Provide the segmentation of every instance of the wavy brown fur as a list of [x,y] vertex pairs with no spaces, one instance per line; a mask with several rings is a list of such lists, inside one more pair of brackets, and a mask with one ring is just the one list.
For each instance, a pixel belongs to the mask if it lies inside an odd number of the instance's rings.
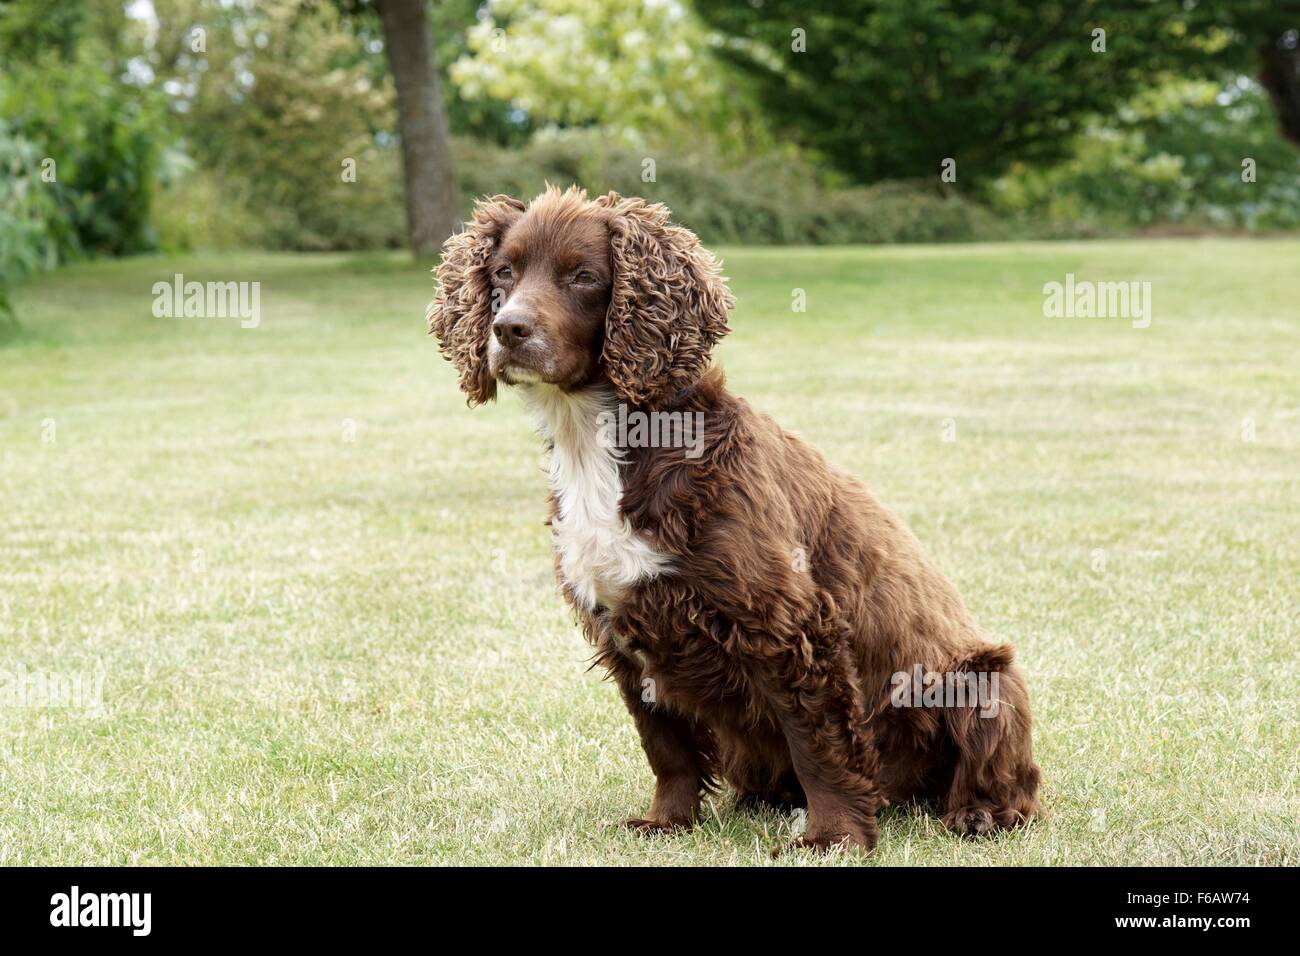
[[496,383],[488,371],[487,352],[489,330],[493,316],[491,289],[488,273],[488,260],[507,228],[517,220],[525,208],[523,203],[506,196],[500,195],[478,202],[465,230],[452,236],[444,243],[442,260],[437,270],[440,291],[425,315],[429,332],[437,337],[442,354],[456,366],[460,373],[460,388],[467,394],[469,404],[474,407],[496,397]]
[[620,397],[631,405],[659,408],[698,379],[707,366],[713,344],[729,331],[725,320],[736,303],[720,273],[720,265],[689,230],[668,224],[669,210],[661,204],[647,205],[640,199],[623,199],[612,193],[595,201],[595,206],[609,210],[610,247],[614,263],[612,299],[607,317],[602,362],[606,374]]
[[[877,842],[876,814],[885,804],[915,799],[939,805],[946,825],[965,836],[1025,823],[1038,811],[1028,694],[1008,646],[991,644],[909,530],[854,478],[830,466],[820,453],[725,389],[722,372],[706,363],[733,303],[716,263],[688,231],[668,224],[666,209],[610,195],[587,204],[582,194],[549,192],[527,207],[501,196],[480,207],[466,232],[449,240],[430,321],[473,403],[492,396],[485,344],[491,317],[487,271],[500,269],[503,230],[511,243],[564,261],[573,229],[608,235],[613,268],[604,330],[586,342],[585,371],[571,390],[610,387],[632,407],[702,413],[706,431],[698,458],[683,448],[623,448],[621,515],[646,541],[672,558],[672,571],[638,582],[610,606],[587,606],[560,580],[600,664],[613,677],[635,722],[657,783],[647,814],[627,822],[641,831],[690,826],[698,814],[702,792],[721,780],[733,787],[741,804],[807,805],[809,827],[799,843],[821,849],[840,843],[869,849]],[[1003,705],[987,719],[970,708],[891,707],[891,677],[918,664],[927,671],[997,673]],[[507,289],[537,289],[519,300],[550,303],[535,317],[539,330],[580,322],[577,311],[566,319],[563,292],[517,264]],[[554,229],[555,209],[583,202],[582,216]],[[653,702],[642,702],[647,679],[654,683]]]

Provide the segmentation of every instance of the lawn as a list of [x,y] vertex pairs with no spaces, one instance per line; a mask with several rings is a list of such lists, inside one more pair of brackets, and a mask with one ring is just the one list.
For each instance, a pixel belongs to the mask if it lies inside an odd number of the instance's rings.
[[[704,823],[688,835],[645,839],[611,825],[648,805],[652,779],[616,690],[585,669],[588,650],[553,586],[545,529],[541,450],[516,397],[469,412],[423,326],[429,271],[399,256],[254,255],[93,263],[61,270],[15,290],[24,331],[0,352],[0,864],[860,864],[859,856],[769,855],[792,836],[791,817],[737,813],[726,793],[708,801]],[[1300,241],[1162,241],[940,247],[721,250],[740,303],[719,355],[733,388],[861,477],[909,523],[991,634],[1014,643],[1031,685],[1047,818],[1025,831],[963,843],[911,807],[887,810],[872,865],[1300,863],[1296,690],[1300,675]],[[154,318],[151,285],[180,272],[188,279],[261,282],[261,321]],[[1043,283],[1082,278],[1152,282],[1152,320],[1044,317]],[[78,707],[35,698],[34,681],[86,677]],[[807,312],[792,312],[793,289],[805,290]]]

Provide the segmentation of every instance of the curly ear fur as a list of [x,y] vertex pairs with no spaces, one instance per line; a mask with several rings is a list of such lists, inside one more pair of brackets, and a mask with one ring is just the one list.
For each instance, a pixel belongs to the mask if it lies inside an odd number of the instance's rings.
[[666,406],[680,392],[697,381],[707,367],[713,343],[730,331],[725,320],[736,303],[713,255],[701,247],[696,236],[688,229],[668,224],[669,210],[662,204],[646,205],[642,199],[624,199],[612,192],[594,202],[610,211],[609,227],[614,276],[602,356],[607,373],[619,397],[630,404],[650,408]]
[[426,314],[429,332],[437,337],[441,354],[459,370],[459,386],[467,395],[471,407],[495,398],[496,384],[488,369],[487,349],[493,317],[492,292],[488,270],[489,260],[503,234],[526,208],[522,202],[503,194],[477,201],[472,216],[464,230],[449,237],[443,245],[443,257],[437,269],[439,289]]

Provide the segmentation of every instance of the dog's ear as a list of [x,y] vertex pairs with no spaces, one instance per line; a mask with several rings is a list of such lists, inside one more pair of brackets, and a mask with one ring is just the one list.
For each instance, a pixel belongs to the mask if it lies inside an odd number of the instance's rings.
[[697,381],[707,367],[713,344],[728,332],[727,317],[735,302],[717,261],[690,230],[669,224],[669,210],[661,204],[647,205],[642,199],[624,198],[613,192],[594,201],[598,206],[608,209],[613,279],[611,301],[607,317],[602,359],[609,377],[619,397],[630,404],[651,408],[665,406],[680,392]]
[[437,337],[441,354],[456,366],[459,373],[459,386],[467,395],[471,407],[495,398],[496,383],[489,370],[487,353],[494,311],[489,270],[491,257],[505,232],[519,217],[525,208],[522,202],[503,195],[477,201],[472,217],[462,231],[449,237],[443,245],[443,257],[437,269],[439,289],[426,314],[429,332]]

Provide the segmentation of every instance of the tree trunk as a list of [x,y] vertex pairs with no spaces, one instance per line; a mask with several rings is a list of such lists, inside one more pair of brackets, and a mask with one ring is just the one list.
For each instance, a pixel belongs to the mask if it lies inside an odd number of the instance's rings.
[[404,173],[408,239],[413,253],[419,256],[435,255],[444,239],[458,227],[460,218],[452,177],[451,154],[447,115],[431,45],[426,0],[377,0],[376,4],[383,28],[387,56],[396,87],[398,119]]
[[1265,43],[1261,50],[1261,83],[1268,91],[1278,117],[1281,133],[1292,141],[1300,145],[1300,40],[1293,29]]

